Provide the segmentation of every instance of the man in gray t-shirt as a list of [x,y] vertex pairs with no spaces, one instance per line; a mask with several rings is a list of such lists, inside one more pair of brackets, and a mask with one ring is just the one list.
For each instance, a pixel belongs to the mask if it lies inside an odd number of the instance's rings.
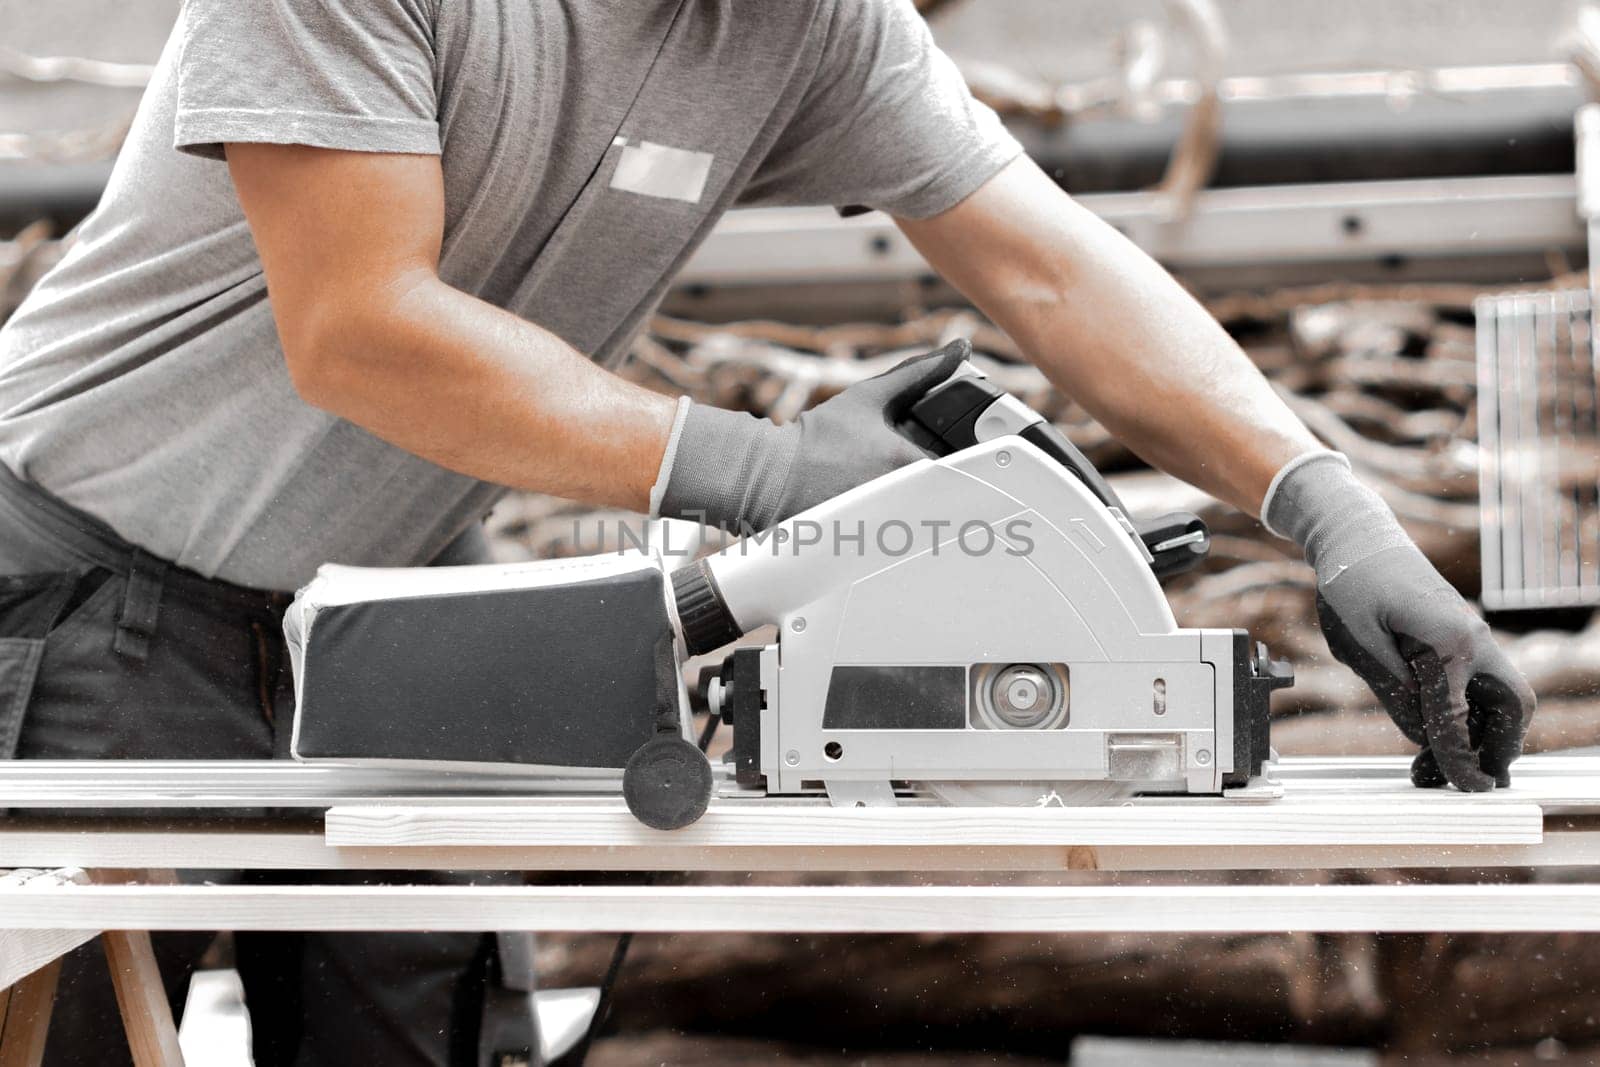
[[[921,358],[836,396],[789,425],[651,394],[606,371],[721,212],[736,204],[861,204],[888,212],[935,269],[979,304],[1058,385],[1145,458],[1251,513],[1302,546],[1317,572],[1324,631],[1420,749],[1414,779],[1478,791],[1506,783],[1534,701],[1470,607],[1427,563],[1381,501],[1298,422],[1233,342],[1169,276],[1045,177],[962,83],[906,0],[188,0],[100,205],[69,252],[0,334],[0,517],[13,520],[0,552],[0,625],[70,612],[56,631],[18,636],[0,682],[0,756],[266,754],[281,735],[273,694],[283,675],[258,616],[325,562],[416,565],[434,560],[509,487],[758,529],[918,457],[889,425],[899,405],[954,370],[950,352]],[[383,1062],[442,1062],[440,1008],[461,1000],[435,981],[429,1008],[388,1005],[353,957],[317,942],[315,974],[347,976],[337,992],[397,1048]],[[327,998],[294,1002],[308,1031],[263,1026],[287,1063],[328,1059]],[[442,942],[432,970],[478,966],[470,943]],[[84,552],[118,575],[71,597]],[[192,606],[207,588],[252,621]],[[3,688],[38,670],[39,692]]]
[[[590,3],[240,0],[186,4],[102,202],[70,252],[0,333],[0,461],[159,557],[244,586],[293,591],[325,560],[362,564],[424,563],[488,508],[517,472],[464,466],[366,421],[305,403],[284,362],[282,284],[267,275],[223,156],[225,143],[248,142],[410,156],[407,165],[429,167],[439,200],[410,204],[379,180],[357,195],[366,210],[435,229],[438,278],[456,292],[508,311],[601,366],[613,366],[682,263],[727,208],[741,204],[869,204],[909,218],[932,216],[961,201],[1020,151],[989,109],[974,101],[909,4],[815,0],[743,7],[652,1],[617,11]],[[327,269],[339,255],[337,231],[317,232],[305,251]],[[366,370],[413,390],[376,362]],[[294,196],[320,200],[314,184]]]

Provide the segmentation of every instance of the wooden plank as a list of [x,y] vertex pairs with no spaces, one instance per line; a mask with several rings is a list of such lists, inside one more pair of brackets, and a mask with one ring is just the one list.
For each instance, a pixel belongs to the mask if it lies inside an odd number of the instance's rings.
[[16,984],[3,1008],[3,1022],[0,1026],[0,1067],[39,1067],[43,1059],[61,966],[58,956]]
[[1454,789],[1416,790],[1409,782],[1408,759],[1400,757],[1306,757],[1281,762],[1275,772],[1284,785],[1286,798],[1301,800],[1337,799],[1345,801],[1404,799],[1481,803],[1536,803],[1548,811],[1577,812],[1600,810],[1600,757],[1545,755],[1522,758],[1514,766],[1512,787],[1465,797]]
[[1151,871],[1344,870],[1421,868],[1426,869],[1558,868],[1600,866],[1600,832],[1593,830],[1571,831],[1552,829],[1548,823],[1543,840],[1537,845],[1433,846],[1281,846],[1169,847],[1113,846],[1096,849],[1101,869],[1113,871]]
[[281,930],[517,930],[587,932],[1089,932],[1453,932],[1600,931],[1600,885],[1417,885],[1383,886],[1128,886],[666,887],[652,886],[500,887],[381,886],[70,886],[34,892],[0,889],[0,926],[89,928]]
[[[1361,755],[1306,755],[1281,757],[1272,764],[1276,776],[1288,780],[1305,777],[1315,778],[1333,776],[1380,776],[1408,780],[1411,757],[1401,755],[1383,756]],[[1592,752],[1552,752],[1524,755],[1513,764],[1513,789],[1517,779],[1529,779],[1552,775],[1563,776],[1594,775],[1600,756]]]
[[[75,819],[0,818],[0,866],[50,867],[71,865],[88,869],[142,869],[155,865],[177,868],[267,869],[340,867],[338,853],[326,847],[320,822],[297,824],[274,820],[235,824],[221,828],[195,821],[148,821],[140,823]],[[393,867],[398,858],[390,856],[386,862]]]
[[[0,834],[0,853],[10,862],[40,866],[73,865],[90,868],[138,868],[150,864],[187,869],[644,871],[659,870],[744,871],[1053,871],[1067,869],[1069,846],[877,846],[827,845],[812,847],[684,844],[665,834],[659,842],[620,846],[328,846],[319,828],[276,830],[269,824],[237,831],[168,828],[61,831],[55,819],[29,823],[14,819]],[[1600,866],[1600,826],[1571,829],[1551,819],[1540,843],[1517,845],[1122,845],[1097,847],[1098,867],[1105,871],[1409,868],[1455,868]],[[0,961],[4,960],[5,935],[0,933]]]
[[90,930],[81,931],[52,929],[0,929],[0,987],[9,986],[96,936],[96,931]]
[[[101,937],[135,1067],[182,1067],[184,1061],[171,1011],[153,951],[150,936],[140,923],[140,929],[105,930]],[[66,892],[94,892],[122,887],[73,887]]]
[[1409,780],[1374,774],[1313,776],[1305,775],[1282,779],[1285,797],[1291,800],[1326,800],[1356,801],[1393,799],[1422,802],[1486,804],[1491,803],[1531,803],[1600,810],[1600,768],[1591,774],[1529,776],[1515,781],[1511,787],[1480,794],[1465,794],[1450,788],[1422,790],[1410,785]]
[[[0,989],[20,981],[93,937],[96,931],[73,931],[54,929],[0,929]],[[0,887],[15,889],[26,887],[30,889],[87,881],[85,873],[74,864],[4,864],[12,870],[0,871]]]
[[1447,804],[1430,799],[1373,805],[1240,803],[1226,806],[1148,806],[992,808],[908,807],[882,808],[770,807],[740,802],[714,805],[700,821],[682,830],[663,832],[644,827],[619,803],[564,806],[547,810],[503,805],[341,805],[328,810],[325,826],[328,843],[337,846],[529,846],[625,847],[672,842],[680,845],[817,847],[824,846],[988,846],[1445,845],[1536,844],[1542,837],[1543,811],[1535,804]]

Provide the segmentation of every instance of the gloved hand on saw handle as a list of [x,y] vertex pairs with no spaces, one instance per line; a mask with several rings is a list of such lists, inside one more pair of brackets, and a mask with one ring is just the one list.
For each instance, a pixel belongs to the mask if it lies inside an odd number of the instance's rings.
[[1368,683],[1405,736],[1422,747],[1411,768],[1415,785],[1435,788],[1448,782],[1465,791],[1485,791],[1510,785],[1509,766],[1519,755],[1536,700],[1530,686],[1495,643],[1485,622],[1423,556],[1378,495],[1356,480],[1342,454],[1324,452],[1305,455],[1287,464],[1274,480],[1262,509],[1268,530],[1299,542],[1316,573],[1318,619],[1332,653]]
[[970,343],[960,339],[933,353],[907,359],[886,372],[853,385],[785,425],[742,413],[684,401],[652,494],[653,509],[658,515],[699,521],[735,532],[759,531],[848,490],[928,455],[895,429],[914,403],[933,387],[951,376],[970,354]]

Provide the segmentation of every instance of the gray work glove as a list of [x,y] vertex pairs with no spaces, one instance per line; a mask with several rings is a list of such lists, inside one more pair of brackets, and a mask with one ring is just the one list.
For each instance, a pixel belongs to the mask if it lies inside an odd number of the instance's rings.
[[1378,495],[1355,479],[1344,456],[1329,452],[1302,457],[1284,467],[1269,491],[1262,518],[1270,531],[1299,542],[1316,573],[1318,619],[1333,656],[1353,669],[1374,692],[1404,734],[1423,748],[1412,765],[1412,781],[1423,788],[1452,784],[1464,791],[1485,791],[1510,785],[1509,766],[1518,756],[1535,703],[1534,692],[1492,638],[1488,626],[1420,552]]
[[761,530],[872,479],[928,456],[896,430],[913,403],[952,374],[970,354],[970,343],[960,339],[935,352],[905,360],[884,373],[855,384],[784,425],[746,414],[698,404],[689,405],[664,460],[657,484],[661,491],[656,511],[662,516],[695,520],[738,533]]

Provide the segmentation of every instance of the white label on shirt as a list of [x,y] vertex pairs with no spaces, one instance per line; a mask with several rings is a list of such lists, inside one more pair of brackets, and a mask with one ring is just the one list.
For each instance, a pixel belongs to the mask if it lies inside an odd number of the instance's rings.
[[610,183],[611,188],[643,195],[695,203],[700,200],[714,156],[709,153],[688,150],[642,141],[635,145],[624,145]]

